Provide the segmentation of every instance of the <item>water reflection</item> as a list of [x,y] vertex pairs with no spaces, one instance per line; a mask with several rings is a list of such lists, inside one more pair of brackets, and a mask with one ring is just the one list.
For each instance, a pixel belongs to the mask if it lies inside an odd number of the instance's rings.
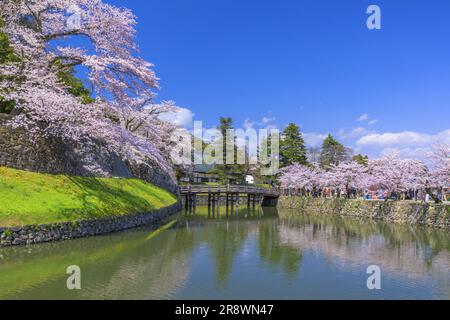
[[392,224],[370,221],[363,219],[359,220],[325,216],[299,216],[292,212],[282,212],[280,236],[282,242],[294,247],[298,247],[308,243],[308,250],[315,251],[335,260],[339,260],[348,264],[359,264],[363,261],[379,265],[386,271],[404,274],[407,273],[408,277],[421,277],[425,274],[430,273],[445,280],[448,287],[450,283],[450,234],[441,230]]
[[[346,299],[381,298],[450,298],[450,234],[443,231],[324,216],[299,215],[288,211],[277,212],[273,209],[217,208],[198,207],[194,212],[183,212],[158,231],[150,231],[145,228],[99,237],[33,246],[0,249],[0,299],[164,299],[185,298],[228,299],[339,298]],[[379,292],[367,291],[365,269],[371,264],[381,265],[383,273],[383,290]],[[68,291],[65,286],[67,265],[80,265],[82,272],[82,291]]]

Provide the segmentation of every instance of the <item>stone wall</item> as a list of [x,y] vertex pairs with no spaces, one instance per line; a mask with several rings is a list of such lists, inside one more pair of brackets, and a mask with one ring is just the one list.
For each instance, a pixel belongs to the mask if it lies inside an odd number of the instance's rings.
[[295,196],[283,196],[279,198],[278,208],[294,209],[300,213],[321,214],[328,215],[349,216],[404,224],[419,225],[439,228],[450,229],[450,205],[429,203],[402,201],[397,202],[391,201],[377,201],[338,199],[310,198]]
[[18,227],[0,228],[0,247],[35,244],[40,243],[67,240],[109,233],[147,225],[152,228],[157,228],[164,219],[179,212],[182,208],[181,203],[176,204],[153,212],[132,215],[128,215],[110,218],[85,221],[70,222],[41,225],[33,225]]
[[[76,158],[75,155],[70,156],[70,151],[67,147],[57,143],[57,141],[44,141],[44,139],[38,139],[34,141],[30,141],[27,137],[25,130],[21,129],[12,129],[4,124],[8,120],[8,116],[0,113],[0,166],[4,166],[31,171],[53,173],[58,173],[65,172],[69,174],[73,174],[77,173],[82,175],[81,169],[74,162]],[[58,144],[58,148],[54,147]]]
[[[99,143],[88,147],[84,146],[82,152],[78,145],[72,145],[64,143],[60,140],[41,137],[31,141],[24,129],[13,129],[5,124],[10,117],[4,114],[0,114],[0,166],[4,166],[18,169],[55,174],[66,174],[78,176],[109,176],[130,178],[131,177],[137,177],[161,187],[174,193],[178,191],[175,177],[173,172],[167,172],[161,169],[157,164],[149,162],[148,165],[136,165],[123,162],[117,155],[109,151]],[[91,166],[88,171],[86,168],[86,158],[90,158],[94,159],[97,166],[93,171]]]

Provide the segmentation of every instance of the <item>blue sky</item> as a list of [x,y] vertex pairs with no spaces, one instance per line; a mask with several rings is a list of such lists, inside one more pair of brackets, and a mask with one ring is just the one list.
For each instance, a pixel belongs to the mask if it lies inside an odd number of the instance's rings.
[[[281,129],[290,121],[300,124],[308,142],[315,145],[328,131],[357,151],[373,155],[395,148],[407,156],[422,152],[433,142],[450,143],[450,0],[400,0],[392,1],[370,0],[288,0],[274,1],[238,0],[106,0],[106,2],[132,9],[138,17],[138,38],[142,56],[153,63],[161,84],[160,99],[170,99],[190,110],[182,120],[189,120],[190,113],[210,127],[216,125],[219,116],[231,116],[238,127],[248,126],[259,127],[276,126]],[[382,30],[368,30],[366,26],[366,9],[371,4],[379,5],[382,11]]]

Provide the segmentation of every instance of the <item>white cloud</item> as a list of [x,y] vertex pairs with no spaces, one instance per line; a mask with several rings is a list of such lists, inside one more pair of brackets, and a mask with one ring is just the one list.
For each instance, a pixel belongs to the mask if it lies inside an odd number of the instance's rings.
[[369,126],[372,126],[378,123],[378,119],[372,119],[367,113],[362,115],[356,120],[359,122],[367,122]]
[[[265,116],[258,122],[248,118],[245,119],[242,125],[245,130],[252,129],[257,129],[254,127],[257,127],[261,129],[266,129],[268,130],[273,129],[277,129],[277,127],[275,124],[271,124],[277,119],[274,117],[269,117]],[[269,113],[271,112],[269,109]]]
[[253,128],[253,127],[255,124],[255,122],[250,120],[249,118],[246,118],[243,124],[243,126],[245,129],[249,129]]
[[363,127],[357,127],[359,128],[355,128],[350,131],[346,132],[348,131],[345,129],[340,129],[338,133],[340,138],[343,139],[354,139],[374,133],[375,132],[371,130]]
[[368,114],[364,114],[360,116],[357,120],[358,122],[365,121],[369,120],[369,116]]
[[431,134],[409,131],[394,133],[372,133],[364,136],[356,141],[356,146],[361,149],[372,154],[384,154],[394,151],[400,153],[401,156],[405,158],[413,158],[424,159],[426,153],[430,151],[433,145],[438,144],[450,144],[450,128],[444,131],[436,134]]
[[358,128],[353,129],[351,133],[355,135],[358,135],[363,134],[368,130],[362,127],[360,127]]
[[166,113],[160,116],[161,119],[171,122],[180,127],[191,128],[193,124],[193,120],[194,114],[191,110],[184,108],[179,108],[179,111],[177,112]]
[[269,130],[278,129],[278,126],[275,124],[271,124],[272,122],[276,120],[276,118],[275,117],[271,118],[267,117],[263,117],[260,122],[254,121],[247,117],[242,125],[245,130],[252,129],[258,129],[256,128]]
[[320,146],[325,138],[329,135],[327,134],[318,133],[314,132],[309,132],[311,133],[303,133],[303,135],[306,145],[313,147]]
[[268,118],[270,117],[263,117],[261,121],[261,125],[265,125],[276,120],[276,118],[274,117]]
[[413,147],[424,146],[428,146],[437,143],[450,143],[450,129],[442,132],[435,135],[426,134],[417,132],[410,131],[406,131],[398,133],[374,133],[366,135],[360,138],[356,143],[359,146],[367,146],[390,147],[404,147],[409,146]]

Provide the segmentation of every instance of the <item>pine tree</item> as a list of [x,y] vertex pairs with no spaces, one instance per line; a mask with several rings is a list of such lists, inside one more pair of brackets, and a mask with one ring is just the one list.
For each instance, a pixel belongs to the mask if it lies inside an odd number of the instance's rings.
[[330,133],[324,141],[323,141],[321,154],[320,159],[321,167],[325,169],[329,169],[333,165],[337,165],[342,162],[346,162],[350,160],[349,149],[348,149],[334,138]]
[[369,157],[367,155],[365,156],[364,156],[360,154],[353,156],[352,161],[353,161],[359,164],[364,166],[368,166]]
[[[218,174],[222,183],[228,183],[230,178],[234,180],[239,183],[244,183],[246,174],[248,174],[249,170],[248,164],[237,164],[237,160],[238,148],[236,144],[236,137],[227,137],[228,132],[226,131],[233,129],[233,122],[232,118],[228,117],[220,117],[220,124],[218,128],[222,135],[222,140],[218,142],[223,148],[223,164],[215,165],[214,169],[210,172]],[[228,140],[232,143],[234,143],[234,154],[233,163],[227,163],[227,146],[226,144]],[[248,162],[248,154],[246,149],[246,158]]]
[[258,164],[253,173],[254,179],[255,177],[255,182],[262,184],[266,184],[275,180],[276,180],[276,175],[261,175],[261,170],[271,168],[270,162],[273,161],[272,154],[272,134],[270,133],[265,137],[263,139],[262,137],[257,149],[257,154]]
[[[8,62],[18,62],[18,57],[14,53],[8,38],[5,34],[0,31],[0,65],[4,64]],[[8,113],[12,111],[14,107],[14,103],[11,101],[5,101],[2,97],[0,92],[0,113]],[[0,28],[3,28],[3,23],[0,19]],[[0,76],[0,82],[2,79]]]
[[[95,100],[91,96],[91,92],[85,88],[83,82],[76,77],[75,70],[72,66],[63,66],[60,60],[56,60],[53,65],[58,69],[57,76],[59,80],[67,87],[69,93],[82,99],[83,104],[93,103]],[[7,35],[0,31],[0,65],[12,62],[20,62],[20,59],[14,52]],[[9,113],[13,110],[15,105],[12,101],[5,101],[2,97],[0,92],[0,113]],[[0,19],[0,29],[3,27],[3,23]],[[0,76],[0,81],[2,80]]]
[[295,163],[306,165],[307,163],[307,154],[304,140],[301,132],[299,126],[291,122],[285,129],[282,134],[280,145],[280,163],[282,167],[286,167]]
[[220,117],[220,124],[219,129],[221,133],[223,138],[222,142],[223,146],[223,164],[226,165],[227,149],[226,145],[227,141],[227,131],[233,129],[233,122],[232,118],[228,117]]

